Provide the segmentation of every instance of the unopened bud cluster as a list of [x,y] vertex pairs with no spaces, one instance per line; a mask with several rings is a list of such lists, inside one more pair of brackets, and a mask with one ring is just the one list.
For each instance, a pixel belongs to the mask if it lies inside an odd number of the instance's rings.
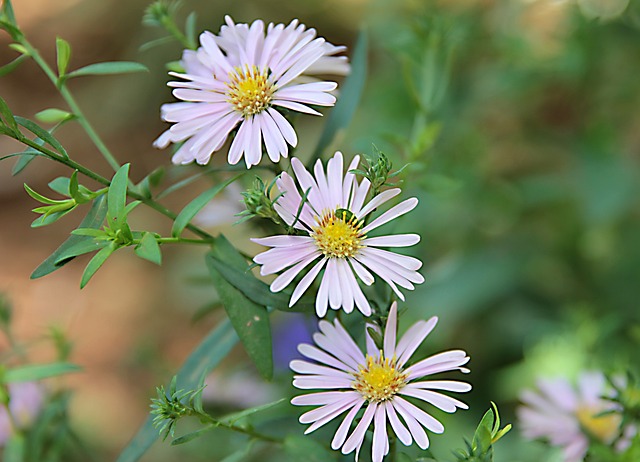
[[275,184],[275,180],[271,182],[267,187],[260,177],[256,177],[253,186],[246,191],[241,193],[243,197],[242,201],[245,205],[246,209],[239,214],[241,218],[238,222],[242,222],[254,217],[268,218],[278,224],[281,224],[281,220],[274,208],[275,199],[271,200],[271,192]]

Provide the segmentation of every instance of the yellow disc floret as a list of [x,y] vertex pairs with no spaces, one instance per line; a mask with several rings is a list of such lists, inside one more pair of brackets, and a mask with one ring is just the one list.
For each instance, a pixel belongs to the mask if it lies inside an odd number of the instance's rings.
[[319,248],[326,257],[333,257],[342,258],[355,256],[361,247],[361,240],[365,237],[361,230],[363,222],[358,220],[352,213],[344,209],[339,209],[324,214],[311,234]]
[[234,71],[230,73],[230,80],[227,84],[228,88],[227,94],[229,102],[233,105],[234,109],[241,113],[245,117],[251,116],[261,112],[268,108],[276,89],[274,85],[270,82],[267,69],[261,71],[255,66],[247,66],[244,68],[236,67]]
[[610,443],[614,439],[618,432],[621,421],[621,416],[616,413],[612,413],[601,415],[602,409],[596,409],[584,406],[579,408],[576,413],[579,422],[584,431],[588,433],[592,436],[605,443]]
[[407,381],[407,375],[397,368],[395,358],[385,358],[381,350],[378,357],[366,356],[366,365],[361,365],[351,386],[370,402],[378,403],[392,398],[399,390],[403,388]]

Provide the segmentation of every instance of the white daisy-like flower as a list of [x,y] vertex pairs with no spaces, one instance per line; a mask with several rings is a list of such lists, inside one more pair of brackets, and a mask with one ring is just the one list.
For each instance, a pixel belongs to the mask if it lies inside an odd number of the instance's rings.
[[297,143],[297,133],[277,108],[317,115],[322,115],[308,105],[332,106],[337,99],[331,93],[338,85],[334,82],[304,80],[304,76],[324,72],[345,73],[345,59],[333,55],[345,49],[327,43],[323,38],[315,38],[316,32],[294,21],[286,27],[282,24],[265,26],[261,19],[250,24],[236,24],[228,17],[219,37],[208,31],[200,35],[200,47],[196,51],[186,50],[183,54],[182,64],[185,70],[184,74],[173,72],[169,74],[184,80],[168,82],[175,97],[183,101],[163,105],[161,111],[163,120],[174,124],[154,142],[154,147],[165,148],[171,143],[184,142],[174,155],[172,161],[177,164],[197,163],[206,165],[214,152],[220,149],[235,128],[240,125],[228,153],[228,163],[237,164],[243,156],[248,168],[260,162],[264,146],[270,159],[275,162],[288,155],[288,145],[295,147]]
[[[564,462],[582,462],[588,450],[590,436],[606,444],[611,444],[619,434],[622,417],[618,411],[604,415],[598,415],[605,411],[616,410],[615,404],[603,398],[611,391],[607,389],[605,377],[601,372],[585,372],[578,377],[577,390],[564,378],[538,380],[538,392],[525,389],[520,398],[524,405],[516,409],[522,434],[529,439],[547,439],[551,445],[562,448]],[[624,449],[636,432],[636,428],[630,426],[624,430],[624,436],[616,446],[618,450]]]
[[[346,454],[356,451],[356,461],[367,430],[373,423],[372,462],[380,462],[389,451],[387,423],[400,441],[408,447],[414,440],[421,449],[429,447],[429,440],[424,428],[434,433],[444,432],[442,423],[406,399],[408,397],[424,401],[446,412],[453,413],[459,408],[468,409],[467,404],[437,391],[468,392],[472,388],[468,383],[445,380],[418,380],[426,376],[454,370],[469,372],[464,366],[470,359],[463,350],[448,351],[431,356],[407,367],[407,362],[437,323],[437,317],[415,323],[396,344],[397,305],[394,301],[388,315],[382,349],[378,349],[366,330],[367,354],[363,353],[337,319],[333,324],[322,319],[319,324],[320,331],[313,336],[316,345],[301,344],[298,348],[301,354],[315,362],[295,360],[290,363],[291,369],[300,374],[294,377],[293,385],[300,389],[320,389],[331,390],[293,397],[292,404],[319,407],[303,414],[299,419],[302,424],[312,424],[304,431],[309,434],[347,411],[331,442],[331,447]],[[363,412],[353,432],[349,433],[352,424],[363,408]]]
[[257,255],[253,260],[261,266],[262,276],[286,270],[271,283],[271,291],[278,292],[285,288],[311,263],[316,262],[297,285],[290,299],[290,307],[295,304],[324,268],[324,272],[316,299],[316,312],[319,317],[325,316],[329,305],[333,310],[342,308],[348,313],[356,307],[366,316],[371,315],[371,308],[356,278],[370,286],[374,280],[373,272],[389,285],[401,300],[405,299],[398,286],[412,290],[415,283],[422,283],[425,279],[416,271],[423,265],[418,259],[381,249],[380,247],[403,247],[417,244],[421,238],[416,233],[369,237],[369,233],[384,224],[412,210],[418,203],[417,198],[410,198],[393,207],[366,225],[364,220],[377,208],[400,193],[400,188],[387,189],[364,204],[370,188],[370,180],[364,179],[358,184],[355,174],[349,172],[358,166],[359,156],[355,157],[344,174],[342,153],[338,152],[329,160],[326,173],[320,160],[315,165],[313,177],[296,157],[291,162],[300,191],[289,174],[283,173],[276,183],[281,195],[274,208],[285,222],[307,235],[281,235],[251,240],[271,248]]

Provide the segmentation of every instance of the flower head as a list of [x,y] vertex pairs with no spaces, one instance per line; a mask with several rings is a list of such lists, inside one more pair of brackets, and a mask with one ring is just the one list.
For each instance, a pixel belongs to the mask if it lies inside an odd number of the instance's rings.
[[42,386],[35,382],[24,382],[22,383],[12,383],[8,384],[8,394],[10,399],[8,409],[11,414],[11,418],[7,413],[7,409],[4,405],[0,404],[0,446],[3,446],[11,436],[14,430],[12,422],[17,424],[21,430],[31,425],[39,414],[44,402],[44,391]]
[[[409,446],[414,441],[424,450],[430,445],[423,427],[434,433],[443,433],[444,427],[438,420],[404,398],[409,397],[424,401],[446,412],[454,413],[457,408],[468,409],[465,403],[433,390],[468,392],[472,387],[464,382],[441,380],[414,381],[426,376],[453,370],[468,372],[463,366],[470,360],[464,351],[454,350],[440,353],[407,366],[407,362],[437,323],[437,317],[415,323],[396,344],[397,304],[393,302],[387,320],[382,349],[378,349],[367,331],[367,353],[363,353],[337,319],[333,324],[323,320],[319,324],[320,332],[314,335],[315,346],[303,344],[298,347],[301,354],[314,361],[295,360],[290,363],[291,369],[300,374],[294,377],[294,386],[300,389],[319,389],[332,390],[298,396],[292,399],[293,405],[310,405],[319,407],[300,416],[301,423],[310,425],[304,433],[310,433],[346,412],[346,416],[337,430],[331,444],[334,450],[341,448],[343,454],[348,454],[355,450],[357,458],[367,430],[373,424],[372,462],[380,462],[389,451],[387,422],[402,444]],[[364,411],[354,430],[349,436],[350,427],[363,407]]]
[[325,315],[329,306],[333,309],[343,308],[348,314],[356,307],[366,316],[371,315],[371,308],[355,277],[368,286],[374,282],[373,272],[390,285],[399,298],[405,300],[398,286],[412,290],[415,283],[422,283],[425,279],[416,271],[423,265],[418,259],[384,250],[378,247],[403,247],[416,244],[421,238],[416,234],[405,234],[370,237],[369,233],[380,226],[412,210],[417,204],[417,198],[406,199],[366,225],[365,220],[374,210],[401,192],[399,188],[388,189],[364,204],[371,185],[367,178],[358,183],[352,171],[358,165],[359,157],[355,157],[345,175],[342,154],[337,152],[329,161],[326,173],[320,161],[316,163],[313,177],[296,157],[291,161],[300,192],[290,174],[283,173],[276,183],[282,195],[275,204],[275,209],[285,222],[306,235],[281,235],[252,240],[258,243],[272,248],[256,256],[253,261],[262,265],[261,274],[266,275],[286,270],[272,282],[270,290],[277,292],[289,285],[297,275],[313,262],[312,268],[298,283],[290,300],[290,307],[301,297],[321,271],[324,270],[316,300],[316,313],[321,317]]
[[[531,439],[545,438],[552,445],[562,448],[565,462],[582,462],[589,448],[589,437],[610,445],[619,434],[622,417],[616,410],[616,405],[603,397],[607,394],[606,380],[602,372],[585,372],[579,376],[577,390],[564,378],[538,380],[539,393],[527,389],[520,395],[524,405],[518,408],[517,412],[521,428],[524,436]],[[600,415],[605,411],[614,411],[605,415]],[[625,436],[629,436],[629,432],[625,430]]]
[[316,37],[315,31],[293,21],[287,26],[269,24],[266,31],[263,21],[258,20],[250,24],[235,24],[229,16],[218,37],[207,30],[200,37],[201,47],[196,50],[185,50],[181,59],[185,74],[173,72],[169,74],[184,80],[169,82],[175,97],[183,101],[162,105],[162,120],[175,123],[154,142],[155,147],[164,148],[170,143],[185,142],[173,156],[173,163],[184,164],[195,161],[200,164],[206,164],[214,152],[220,149],[233,130],[240,125],[228,154],[228,163],[237,164],[243,156],[248,168],[260,162],[264,144],[267,154],[274,163],[288,155],[288,145],[297,146],[297,133],[277,108],[318,115],[322,115],[307,105],[332,106],[336,99],[330,92],[337,87],[337,83],[320,81],[307,76],[321,72],[344,74],[348,69],[346,58],[333,55],[345,50]]

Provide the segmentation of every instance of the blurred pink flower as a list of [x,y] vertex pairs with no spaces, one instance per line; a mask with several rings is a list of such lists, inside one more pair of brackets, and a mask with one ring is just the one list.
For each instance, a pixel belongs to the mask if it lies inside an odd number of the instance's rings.
[[[23,382],[19,383],[11,383],[8,385],[10,398],[9,411],[15,422],[20,428],[28,427],[35,419],[39,413],[44,403],[44,393],[41,385],[34,382]],[[10,437],[13,432],[13,428],[6,407],[0,405],[0,446],[4,445]]]
[[308,235],[281,235],[251,240],[256,243],[273,248],[257,255],[253,260],[261,266],[262,276],[286,270],[271,283],[272,292],[281,291],[292,282],[297,275],[313,262],[316,262],[297,285],[290,300],[290,306],[294,305],[324,268],[316,301],[316,313],[320,318],[325,315],[329,306],[336,310],[342,307],[347,314],[356,307],[366,316],[371,315],[371,308],[358,283],[356,277],[368,286],[375,280],[369,269],[390,286],[399,298],[405,300],[397,285],[413,291],[414,283],[421,283],[425,280],[417,271],[423,264],[418,259],[381,249],[380,247],[405,247],[419,243],[420,237],[416,233],[369,237],[369,232],[412,210],[418,203],[417,198],[410,198],[393,207],[366,225],[365,218],[380,206],[400,193],[400,188],[387,189],[364,204],[370,188],[370,180],[364,179],[358,184],[352,170],[358,167],[359,157],[355,157],[344,174],[343,153],[337,152],[329,161],[326,172],[321,162],[317,162],[314,169],[315,179],[297,158],[292,158],[291,163],[300,191],[289,173],[283,172],[276,184],[282,195],[275,204],[275,209],[286,223]]
[[[290,363],[291,369],[300,374],[294,377],[293,385],[300,389],[319,389],[332,390],[293,397],[292,405],[321,406],[300,416],[300,423],[311,424],[304,433],[310,433],[348,411],[336,432],[331,444],[334,450],[341,448],[344,455],[356,451],[357,460],[367,429],[374,423],[372,456],[373,462],[380,462],[389,451],[388,424],[401,442],[408,447],[414,440],[422,450],[430,445],[423,427],[434,433],[442,433],[445,427],[436,419],[404,398],[409,397],[424,401],[446,412],[454,413],[458,408],[468,409],[465,403],[434,390],[465,392],[471,391],[471,385],[463,382],[443,380],[413,381],[426,376],[454,370],[469,372],[464,366],[470,359],[463,350],[453,350],[437,354],[406,367],[408,361],[437,323],[437,317],[414,324],[397,343],[397,303],[391,305],[384,335],[383,348],[379,350],[366,330],[367,355],[363,353],[337,319],[333,324],[323,320],[319,324],[320,332],[313,336],[316,346],[301,344],[298,348],[303,355],[314,361],[295,360]],[[348,436],[351,425],[363,406],[365,410],[353,432]]]
[[[578,377],[577,389],[564,378],[538,380],[538,391],[524,390],[521,395],[522,406],[517,409],[517,413],[523,435],[530,439],[547,439],[550,444],[561,448],[564,456],[564,462],[582,462],[588,450],[590,436],[606,444],[611,444],[619,433],[622,418],[619,412],[615,412],[602,416],[597,415],[603,412],[616,409],[616,405],[603,398],[612,392],[607,389],[605,377],[601,372],[584,372]],[[626,440],[636,433],[634,428],[630,427],[624,431]],[[626,441],[618,441],[617,449],[622,450]]]
[[263,21],[257,20],[250,24],[235,24],[228,15],[219,36],[207,31],[200,35],[201,47],[196,50],[185,50],[181,61],[186,73],[169,73],[184,80],[169,82],[169,86],[177,88],[172,93],[183,102],[164,104],[161,109],[163,121],[175,123],[154,142],[155,147],[164,148],[170,143],[184,142],[171,159],[177,164],[197,163],[206,165],[214,152],[220,149],[233,130],[240,125],[228,153],[228,163],[237,164],[243,156],[248,169],[260,162],[264,145],[269,158],[274,162],[288,155],[288,145],[297,146],[297,135],[292,126],[277,108],[317,115],[322,115],[308,105],[332,106],[336,99],[330,92],[336,89],[337,84],[303,77],[323,72],[342,74],[348,72],[347,58],[334,56],[345,49],[328,43],[322,38],[316,38],[316,31],[292,21],[288,26],[269,24],[266,31]]

